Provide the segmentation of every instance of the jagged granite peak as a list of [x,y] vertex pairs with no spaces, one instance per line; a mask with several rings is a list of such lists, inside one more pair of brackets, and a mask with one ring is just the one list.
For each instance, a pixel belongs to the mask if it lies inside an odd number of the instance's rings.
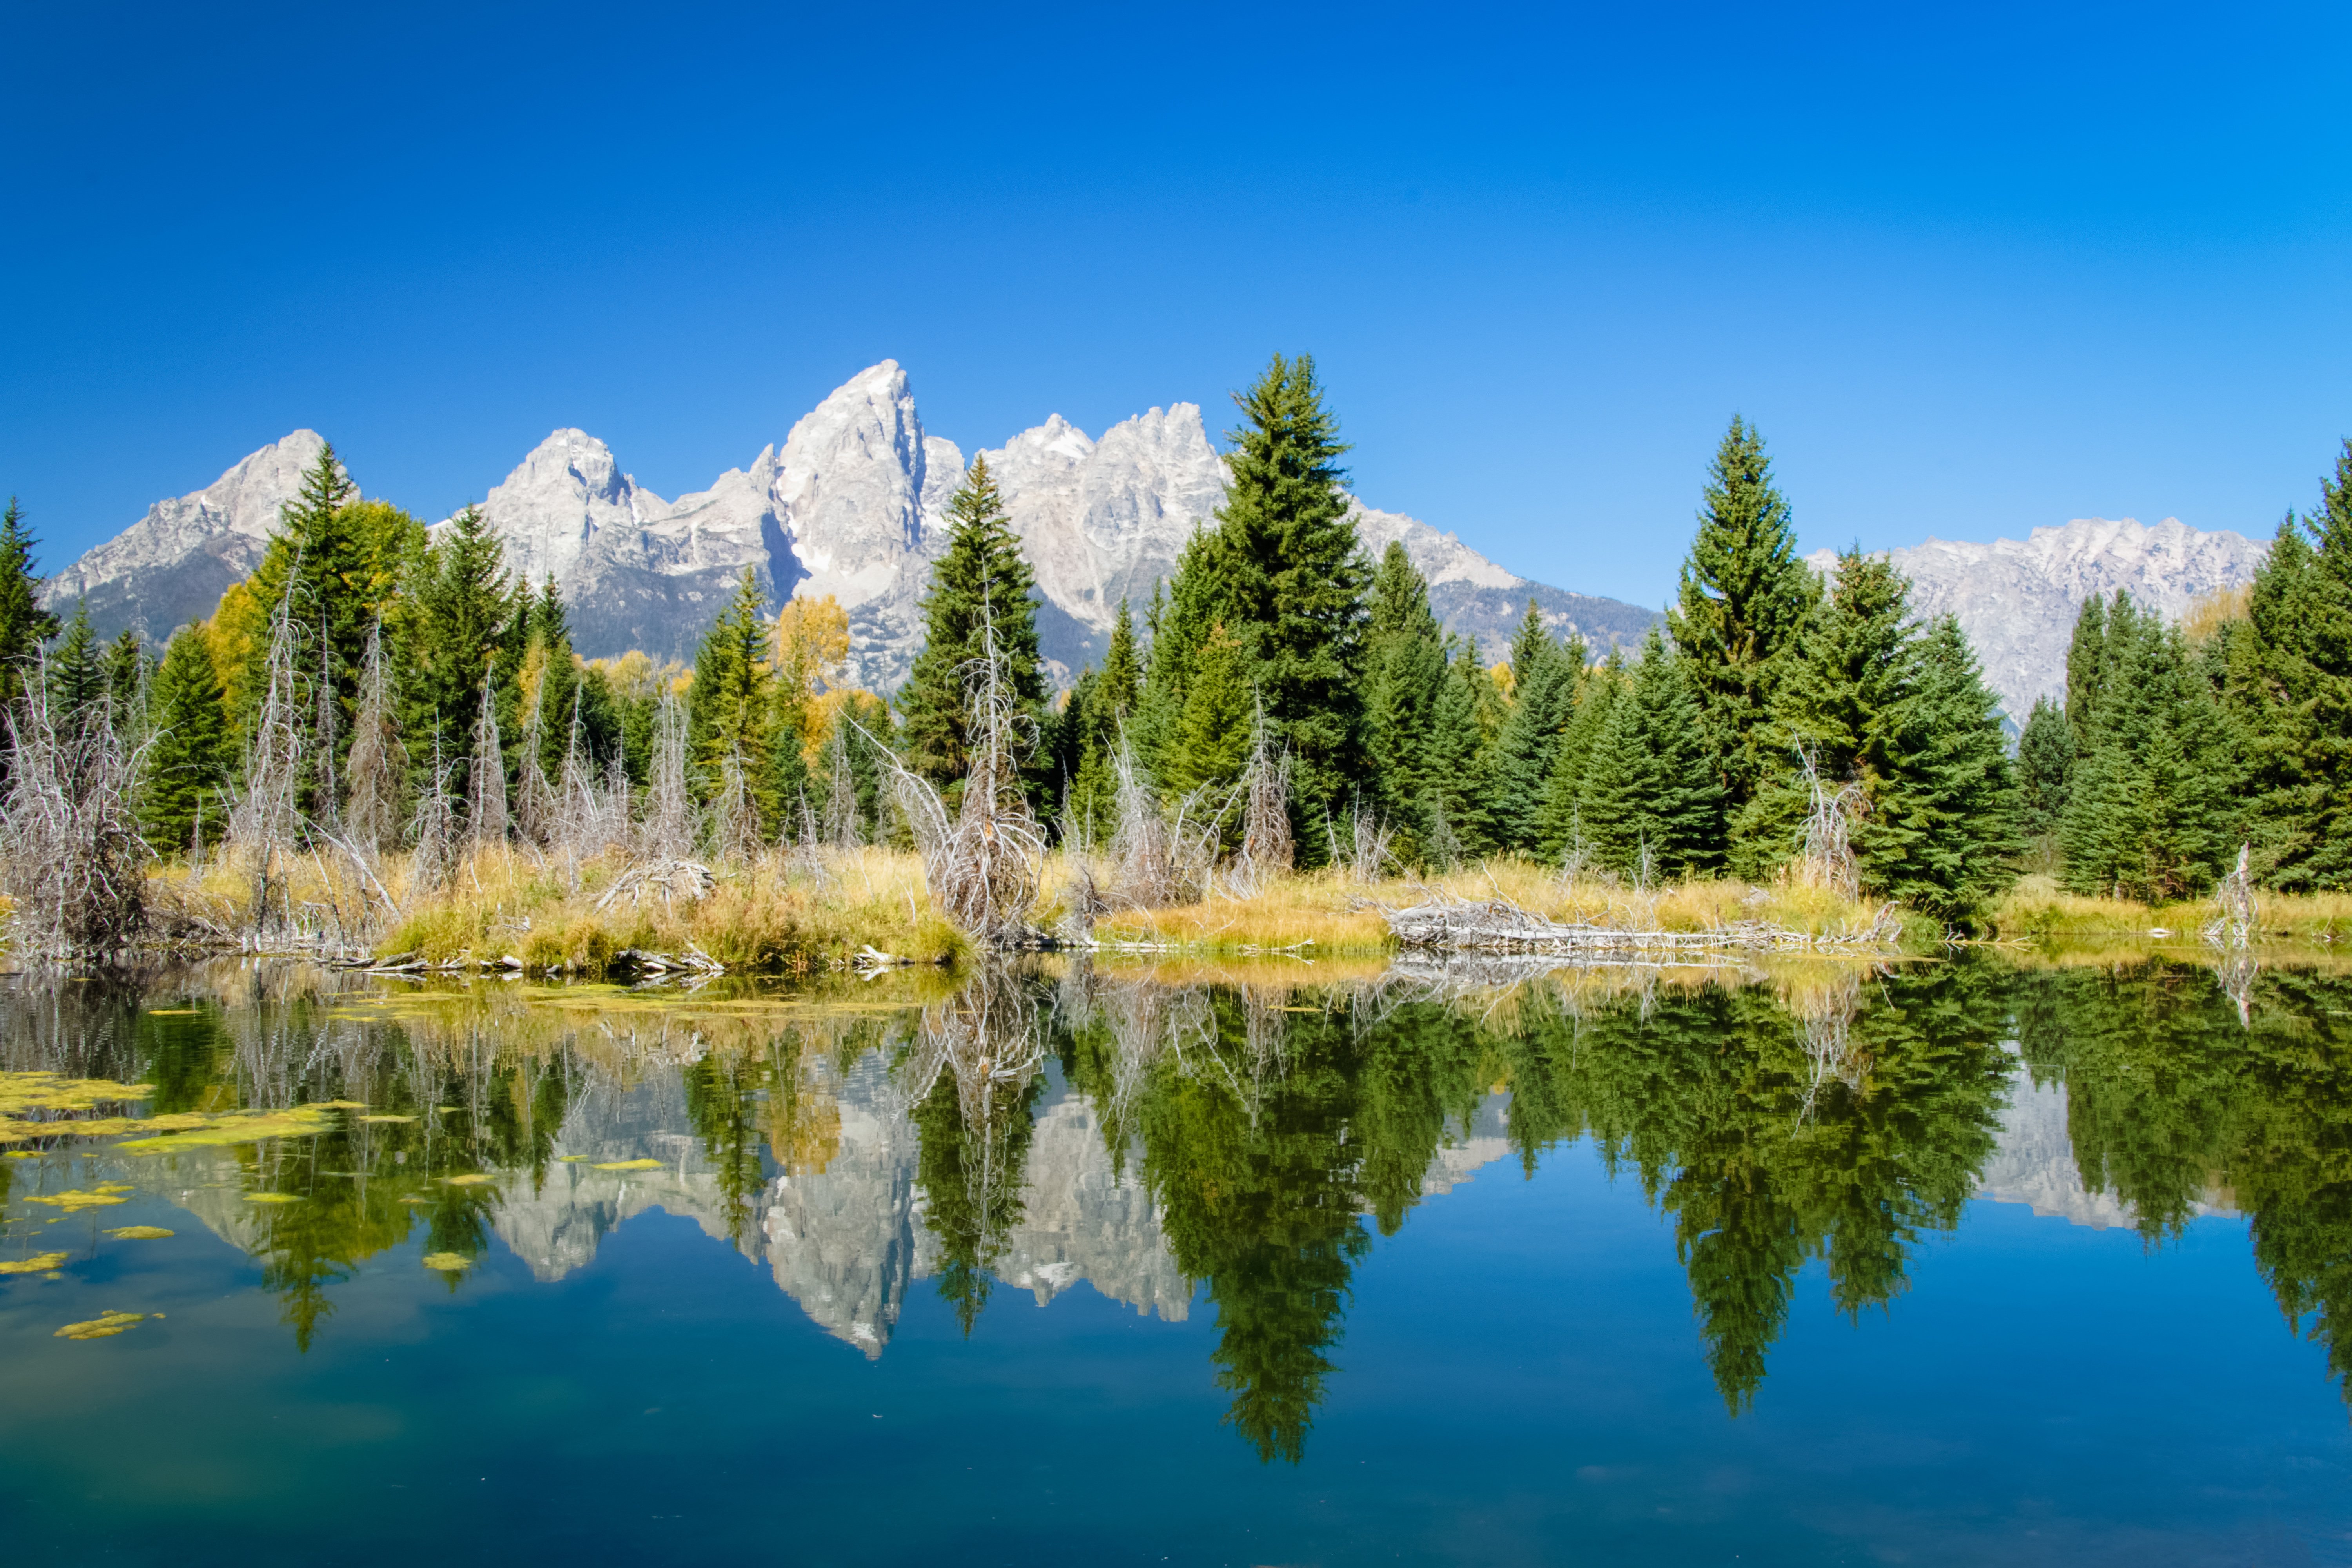
[[[479,504],[519,579],[534,585],[552,575],[570,608],[575,647],[592,658],[640,648],[657,657],[688,658],[748,566],[773,595],[832,595],[849,614],[852,680],[886,692],[903,681],[921,642],[920,603],[943,538],[944,507],[967,473],[961,448],[924,430],[905,370],[887,359],[852,376],[746,466],[671,502],[637,483],[602,439],[572,427],[552,431]],[[1171,572],[1191,532],[1214,517],[1229,475],[1193,404],[1180,403],[1127,418],[1094,439],[1058,415],[986,453],[1037,575],[1041,646],[1055,678],[1066,682],[1104,652],[1120,600],[1141,605]],[[222,591],[257,563],[282,497],[271,492],[255,503],[219,504],[201,517],[236,515],[236,525],[171,526],[101,547],[51,591],[51,602],[86,594],[104,635],[138,616],[152,637],[210,612]],[[1519,577],[1426,522],[1357,505],[1356,520],[1370,552],[1398,540],[1431,583],[1433,605],[1449,628],[1475,637],[1489,660],[1500,657],[1531,598],[1558,633],[1580,632],[1597,647],[1639,637],[1656,616],[1634,605],[1565,592]],[[319,438],[304,431],[230,471],[287,475],[286,497]],[[233,542],[216,562],[200,548],[215,533]],[[201,496],[155,509],[190,508]]]
[[[1884,552],[1913,583],[1913,608],[1922,616],[1956,616],[2011,718],[2021,726],[2038,696],[2063,699],[2065,653],[2081,607],[2089,597],[2126,590],[2137,604],[2174,618],[2204,595],[2248,583],[2267,555],[2268,544],[2231,531],[2199,531],[2170,518],[2150,527],[2131,520],[2074,519],[2062,527],[2036,527],[2027,540],[1997,539],[1984,544],[1929,539],[1919,545]],[[1826,575],[1834,570],[1836,552],[1821,550],[1807,559]]]
[[303,472],[316,462],[326,443],[319,433],[303,427],[251,453],[203,489],[152,504],[144,518],[114,538],[87,552],[44,587],[45,603],[58,609],[83,601],[102,635],[110,636],[128,626],[151,641],[160,640],[182,625],[210,616],[224,591],[257,567],[285,505],[297,498]]

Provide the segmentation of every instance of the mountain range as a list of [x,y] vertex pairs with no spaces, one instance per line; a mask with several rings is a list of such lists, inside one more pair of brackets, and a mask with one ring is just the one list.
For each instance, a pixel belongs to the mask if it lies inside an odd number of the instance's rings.
[[[850,614],[853,679],[881,691],[902,681],[920,640],[920,600],[945,535],[944,507],[969,470],[961,447],[924,430],[906,373],[887,359],[849,379],[744,467],[721,473],[708,489],[667,500],[635,481],[604,442],[577,428],[552,431],[480,503],[513,569],[532,584],[552,574],[570,607],[577,650],[593,658],[640,648],[657,657],[687,658],[748,565],[774,594],[832,595]],[[1189,534],[1222,503],[1228,475],[1194,405],[1180,403],[1131,416],[1093,438],[1058,416],[983,450],[1037,578],[1040,645],[1061,681],[1101,656],[1120,600],[1141,606],[1171,571]],[[2064,650],[2083,599],[2119,588],[2168,615],[2251,578],[2268,546],[2235,532],[2088,518],[1985,544],[1935,541],[1890,552],[1923,615],[1957,614],[2011,717],[2021,723],[2036,696],[2063,692]],[[48,582],[51,607],[84,601],[102,635],[131,626],[152,639],[211,613],[224,589],[251,572],[322,438],[300,429],[244,458],[205,489],[153,505],[143,518]],[[1369,552],[1399,541],[1429,584],[1433,607],[1449,629],[1475,638],[1488,661],[1501,658],[1531,598],[1555,634],[1580,633],[1596,650],[1641,638],[1656,612],[1524,579],[1428,522],[1356,503],[1354,516]],[[1836,557],[1823,551],[1808,559],[1826,572]]]
[[[603,441],[579,429],[555,430],[483,499],[482,513],[504,542],[508,565],[532,584],[552,574],[570,609],[577,650],[593,658],[639,647],[658,657],[688,658],[748,565],[774,594],[832,595],[850,615],[853,679],[884,691],[902,680],[920,641],[920,600],[945,536],[944,508],[968,470],[958,445],[925,432],[904,370],[887,360],[848,380],[745,467],[722,473],[708,489],[667,500],[636,482]],[[1141,610],[1194,530],[1222,503],[1228,475],[1192,404],[1138,414],[1092,438],[1056,415],[985,455],[1038,580],[1041,648],[1064,681],[1102,653],[1121,599]],[[84,599],[103,634],[131,625],[152,638],[210,612],[223,589],[250,571],[321,437],[301,429],[246,458],[205,489],[153,506],[145,518],[50,581],[49,605]],[[1576,631],[1599,647],[1639,639],[1655,612],[1520,578],[1427,522],[1356,504],[1355,520],[1370,552],[1399,540],[1429,583],[1433,607],[1450,629],[1475,637],[1489,660],[1499,657],[1532,598],[1556,635]]]

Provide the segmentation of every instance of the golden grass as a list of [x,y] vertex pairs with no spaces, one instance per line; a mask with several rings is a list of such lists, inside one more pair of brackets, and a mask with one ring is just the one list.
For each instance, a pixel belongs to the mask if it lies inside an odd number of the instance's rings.
[[[1874,910],[1820,888],[1791,884],[1759,887],[1734,879],[1706,879],[1676,884],[1643,893],[1596,879],[1563,880],[1552,868],[1507,858],[1449,874],[1360,885],[1330,869],[1283,877],[1253,898],[1216,897],[1198,905],[1113,913],[1097,921],[1094,933],[1101,942],[1173,946],[1212,952],[1272,952],[1311,943],[1313,952],[1338,954],[1386,952],[1391,945],[1379,906],[1402,908],[1442,895],[1475,900],[1498,897],[1556,921],[1587,921],[1626,928],[1695,931],[1755,920],[1822,937],[1867,929]],[[1044,892],[1049,918],[1057,913],[1069,871],[1058,858]]]
[[[2070,894],[2045,874],[2022,877],[1990,911],[1990,921],[1996,937],[2050,942],[2130,937],[2151,942],[2198,942],[2202,928],[2217,916],[2210,900],[2188,900],[2152,905],[2131,900]],[[2352,893],[2286,894],[2257,893],[2257,931],[2263,940],[2331,944],[2352,937]]]

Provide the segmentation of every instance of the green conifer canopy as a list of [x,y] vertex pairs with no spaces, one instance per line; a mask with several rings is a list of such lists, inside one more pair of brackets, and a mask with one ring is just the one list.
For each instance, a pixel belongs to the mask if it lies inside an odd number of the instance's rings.
[[897,701],[903,718],[902,741],[910,767],[942,784],[962,779],[970,768],[969,681],[992,637],[1011,696],[1034,723],[1042,712],[1045,689],[1033,599],[1034,577],[1005,513],[999,487],[983,457],[977,457],[961,489],[948,502],[948,539],[922,604],[927,637]]

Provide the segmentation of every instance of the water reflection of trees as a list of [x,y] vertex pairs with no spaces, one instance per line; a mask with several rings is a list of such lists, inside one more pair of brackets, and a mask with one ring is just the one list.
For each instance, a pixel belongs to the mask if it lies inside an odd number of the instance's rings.
[[2143,963],[2018,973],[2013,982],[2019,1046],[2038,1081],[2064,1083],[2074,1159],[2086,1189],[2110,1191],[2131,1207],[2142,1235],[2154,1245],[2180,1231],[2203,1203],[2233,1207],[2247,1216],[2255,1261],[2290,1321],[2326,1346],[2331,1373],[2352,1392],[2352,979],[2308,971],[2242,969],[2221,977],[2189,965]]

